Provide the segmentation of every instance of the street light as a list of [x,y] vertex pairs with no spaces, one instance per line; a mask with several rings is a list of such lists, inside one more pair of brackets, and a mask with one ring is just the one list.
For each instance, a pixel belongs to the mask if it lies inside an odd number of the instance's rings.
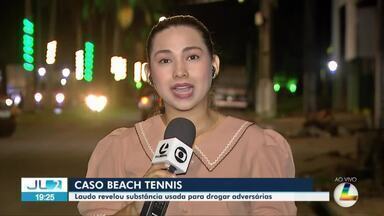
[[20,95],[16,95],[14,98],[14,103],[17,107],[20,103],[21,101],[21,96]]
[[10,105],[11,107],[13,103],[12,99],[7,98],[5,101],[6,105],[10,107]]
[[44,77],[46,73],[46,69],[44,67],[40,67],[38,70],[38,73],[40,77]]
[[62,71],[62,74],[64,78],[65,78],[69,77],[70,73],[70,70],[68,68],[64,68]]
[[67,80],[64,78],[63,77],[60,81],[61,85],[64,86],[67,84]]
[[37,104],[38,102],[38,105],[41,101],[43,97],[41,93],[40,92],[36,92],[38,93],[35,93],[34,98]]
[[60,93],[56,94],[55,98],[57,103],[60,104],[62,104],[63,103],[65,99],[65,95],[63,93]]
[[88,107],[91,111],[97,112],[101,112],[105,107],[107,103],[107,99],[106,97],[102,95],[98,96],[94,95],[90,94],[92,95],[88,95],[85,99],[85,102]]
[[333,61],[329,61],[328,64],[328,66],[329,70],[333,73],[335,73],[338,67],[338,66],[337,62],[332,60]]

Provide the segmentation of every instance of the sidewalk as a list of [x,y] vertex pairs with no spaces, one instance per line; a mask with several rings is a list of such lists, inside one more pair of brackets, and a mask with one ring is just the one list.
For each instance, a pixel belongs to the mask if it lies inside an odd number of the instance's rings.
[[[298,215],[383,215],[382,208],[384,201],[384,197],[379,193],[370,193],[375,190],[370,177],[362,178],[358,170],[360,159],[358,147],[358,138],[355,133],[366,126],[365,116],[346,113],[335,113],[334,117],[337,124],[347,129],[350,133],[335,137],[330,136],[310,137],[296,137],[292,136],[302,129],[305,120],[304,116],[287,117],[279,118],[265,119],[259,118],[252,113],[248,113],[242,116],[240,112],[235,112],[233,115],[255,122],[264,128],[270,128],[275,130],[282,134],[287,140],[291,147],[296,169],[296,177],[309,177],[313,179],[315,190],[330,192],[330,202],[318,203],[312,202],[297,202]],[[333,190],[338,184],[334,179],[341,176],[357,176],[358,181],[355,185],[359,191],[359,200],[353,207],[347,208],[343,208],[337,205],[333,200]]]
[[[295,134],[301,129],[305,121],[306,120],[304,116],[296,116],[294,117],[287,117],[267,119],[262,119],[257,117],[253,117],[254,121],[258,122],[266,128],[270,128],[280,132],[288,136]],[[343,127],[351,132],[355,132],[367,126],[367,121],[363,115],[359,115],[347,113],[336,113],[334,115],[335,121],[338,125]]]

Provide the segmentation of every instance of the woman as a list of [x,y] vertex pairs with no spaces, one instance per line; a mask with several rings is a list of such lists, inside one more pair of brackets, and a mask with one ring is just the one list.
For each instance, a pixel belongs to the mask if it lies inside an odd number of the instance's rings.
[[[164,131],[168,122],[177,117],[183,117],[192,121],[196,127],[197,135],[193,145],[194,153],[187,174],[180,177],[203,177],[207,178],[224,177],[232,178],[241,177],[294,177],[294,167],[290,147],[283,137],[271,130],[263,130],[253,123],[220,114],[209,107],[209,91],[213,80],[219,75],[220,63],[219,57],[214,53],[213,44],[208,30],[202,23],[192,16],[174,16],[160,22],[154,26],[147,40],[148,76],[154,88],[163,100],[165,112],[138,123],[133,128],[121,128],[114,131],[99,142],[91,157],[88,167],[87,177],[177,177],[166,170],[166,165],[152,165],[151,161],[158,142],[163,138]],[[296,208],[293,202],[171,202],[166,215],[296,215]],[[135,215],[141,211],[142,203],[138,202],[81,202],[78,206],[81,214],[108,214]]]

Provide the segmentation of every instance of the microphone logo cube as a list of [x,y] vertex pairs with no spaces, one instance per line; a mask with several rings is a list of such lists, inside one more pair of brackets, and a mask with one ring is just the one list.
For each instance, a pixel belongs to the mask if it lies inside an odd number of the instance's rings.
[[178,161],[180,163],[184,163],[187,159],[187,155],[188,155],[186,150],[182,147],[177,147],[174,153],[174,156],[177,162]]
[[160,141],[155,152],[155,154],[152,161],[153,164],[162,163],[166,163],[171,165],[176,168],[175,173],[175,174],[179,174],[184,173],[187,171],[190,159],[191,159],[193,152],[193,150],[182,142],[176,138],[169,138],[171,139],[167,139]]
[[165,155],[167,153],[169,146],[170,145],[166,142],[163,144],[162,144],[159,150],[159,154],[161,155]]

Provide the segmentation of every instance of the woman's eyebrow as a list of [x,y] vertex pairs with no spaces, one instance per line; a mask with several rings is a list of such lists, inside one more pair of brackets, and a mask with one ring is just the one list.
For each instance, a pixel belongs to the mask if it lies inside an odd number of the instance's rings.
[[183,50],[183,52],[189,51],[190,50],[197,49],[201,51],[203,51],[203,49],[197,46],[192,46],[190,47],[185,47]]
[[[189,46],[191,47],[187,47],[183,48],[183,52],[186,52],[192,50],[197,49],[201,51],[203,51],[203,49],[197,46]],[[167,53],[172,53],[172,51],[168,49],[161,49],[163,50],[159,50],[155,52],[153,56],[155,56],[162,53],[169,54]]]
[[163,49],[165,50],[159,50],[155,52],[153,56],[155,56],[162,53],[171,53],[171,51],[167,49]]

